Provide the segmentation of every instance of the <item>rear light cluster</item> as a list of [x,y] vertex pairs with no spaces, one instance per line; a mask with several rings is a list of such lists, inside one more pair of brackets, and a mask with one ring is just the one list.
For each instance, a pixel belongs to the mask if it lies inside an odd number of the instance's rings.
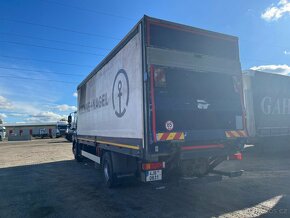
[[234,154],[229,157],[230,160],[242,160],[243,159],[242,155],[243,154],[239,152],[239,153]]
[[142,166],[142,170],[146,171],[150,170],[154,170],[161,169],[165,168],[165,162],[154,162],[150,163],[143,163]]

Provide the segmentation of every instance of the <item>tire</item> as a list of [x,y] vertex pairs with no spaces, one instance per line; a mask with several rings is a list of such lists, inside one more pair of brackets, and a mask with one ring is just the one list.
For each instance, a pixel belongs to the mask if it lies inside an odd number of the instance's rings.
[[113,188],[114,187],[118,184],[117,181],[116,175],[115,175],[112,162],[111,160],[111,156],[109,152],[106,152],[103,157],[102,162],[103,173],[106,186],[109,188]]
[[80,162],[84,159],[83,158],[80,153],[80,149],[79,144],[80,143],[74,142],[72,148],[73,153],[74,155],[74,159],[79,162]]
[[0,136],[0,141],[2,141],[2,136]]
[[70,135],[66,135],[65,137],[67,141],[72,142],[72,136]]

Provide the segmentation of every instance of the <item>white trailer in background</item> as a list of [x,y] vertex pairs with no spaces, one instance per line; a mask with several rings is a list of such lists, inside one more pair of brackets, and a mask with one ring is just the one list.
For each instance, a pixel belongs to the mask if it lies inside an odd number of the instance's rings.
[[288,148],[290,137],[290,78],[289,76],[251,70],[247,70],[243,72],[243,84],[246,113],[248,136],[248,143],[253,144],[261,148],[269,148],[278,149],[278,147],[283,148],[285,144]]

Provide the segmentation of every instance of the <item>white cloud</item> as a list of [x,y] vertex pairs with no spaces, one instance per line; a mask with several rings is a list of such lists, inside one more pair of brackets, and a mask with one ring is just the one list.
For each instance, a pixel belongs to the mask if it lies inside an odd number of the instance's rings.
[[[0,96],[0,106],[1,112],[5,112],[5,115],[4,113],[0,113],[0,119],[14,117],[18,119],[16,122],[51,122],[58,121],[63,118],[66,118],[66,115],[63,115],[46,110],[43,106],[38,104],[27,102],[13,101],[13,102],[6,98],[2,96]],[[49,109],[57,109],[60,111],[72,110],[76,110],[76,108],[77,107],[64,104],[62,105],[58,105]]]
[[7,115],[3,113],[0,113],[0,119],[4,120],[2,119],[7,118]]
[[9,101],[4,97],[0,95],[0,109],[9,110],[10,110],[14,108],[11,102]]
[[10,112],[9,117],[23,117],[27,116],[27,114],[17,113],[11,113]]
[[284,53],[286,55],[290,55],[290,51],[285,50]]
[[30,115],[30,117],[25,119],[26,121],[33,122],[51,122],[58,121],[63,118],[67,118],[66,117],[65,115],[61,115],[48,111],[44,111],[46,112],[41,112],[36,114]]
[[269,7],[262,13],[261,18],[267,21],[271,21],[280,19],[283,16],[290,13],[290,2],[289,4],[288,0],[280,0],[276,6],[273,4]]
[[79,96],[78,95],[77,92],[74,92],[73,95],[75,97]]
[[271,73],[279,74],[284,75],[289,75],[290,73],[290,66],[289,66],[285,64],[281,65],[267,65],[255,66],[249,69],[253,70],[262,71],[263,71]]
[[13,102],[14,107],[15,105],[15,110],[14,108],[13,112],[18,113],[22,113],[30,115],[30,114],[34,114],[38,113],[42,111],[45,111],[42,106],[42,105],[34,103],[24,102],[15,101],[16,102]]
[[58,106],[54,107],[60,111],[74,111],[78,109],[74,106],[70,106],[66,104],[61,104],[63,105],[56,105]]

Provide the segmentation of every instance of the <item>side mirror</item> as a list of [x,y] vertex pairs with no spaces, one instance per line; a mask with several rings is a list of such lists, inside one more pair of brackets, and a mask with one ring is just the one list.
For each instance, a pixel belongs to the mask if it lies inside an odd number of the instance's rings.
[[72,120],[72,116],[70,114],[68,117],[68,123],[71,124]]

